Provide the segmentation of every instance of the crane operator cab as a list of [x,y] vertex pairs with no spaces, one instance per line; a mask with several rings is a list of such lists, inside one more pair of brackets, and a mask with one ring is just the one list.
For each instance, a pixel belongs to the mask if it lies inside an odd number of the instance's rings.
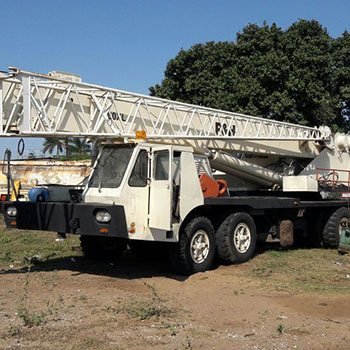
[[203,196],[194,159],[192,147],[145,143],[135,143],[133,144],[119,144],[105,145],[100,152],[87,185],[83,194],[83,202],[88,203],[99,203],[123,206],[124,208],[129,239],[144,240],[177,241],[179,226],[181,222],[192,209],[204,203]]

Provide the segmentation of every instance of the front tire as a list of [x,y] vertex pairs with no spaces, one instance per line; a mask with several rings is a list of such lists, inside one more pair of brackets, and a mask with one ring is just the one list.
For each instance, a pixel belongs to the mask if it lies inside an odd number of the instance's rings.
[[212,266],[215,253],[215,233],[212,224],[208,218],[204,217],[196,217],[187,223],[183,230],[181,230],[178,244],[170,248],[170,263],[174,271],[179,274],[188,275],[209,270]]
[[87,258],[103,260],[104,259],[118,259],[123,254],[127,247],[126,241],[123,239],[112,237],[105,237],[95,236],[82,235],[80,238],[80,243],[83,254]]
[[341,228],[344,227],[349,226],[350,215],[350,211],[345,207],[341,207],[332,213],[327,222],[323,230],[323,244],[325,248],[337,248],[339,244],[340,232]]
[[238,212],[228,216],[219,227],[216,237],[217,241],[218,254],[222,262],[226,264],[237,263],[241,263],[246,261],[253,257],[256,249],[257,236],[255,223],[253,219],[249,214],[242,212]]

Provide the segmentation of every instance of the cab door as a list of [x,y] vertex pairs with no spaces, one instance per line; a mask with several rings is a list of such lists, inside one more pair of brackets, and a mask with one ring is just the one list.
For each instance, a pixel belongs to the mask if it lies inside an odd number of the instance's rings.
[[133,228],[137,231],[133,233],[133,238],[138,239],[143,238],[145,233],[145,228],[148,224],[149,189],[149,176],[151,165],[149,155],[149,150],[145,147],[139,148],[139,149],[130,174],[127,185],[125,186],[124,197],[125,209],[127,216],[129,222],[134,222],[136,226]]
[[171,230],[172,210],[172,196],[173,192],[172,175],[172,146],[157,146],[152,148],[152,161],[151,172],[150,191],[149,214],[149,227],[158,229],[167,230]]

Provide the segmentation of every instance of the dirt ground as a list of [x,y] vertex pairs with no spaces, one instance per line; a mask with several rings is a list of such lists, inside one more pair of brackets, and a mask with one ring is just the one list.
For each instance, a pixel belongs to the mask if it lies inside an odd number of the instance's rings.
[[[7,263],[3,258],[0,272],[0,349],[262,349],[350,349],[350,256],[338,257],[334,250],[323,253],[319,250],[293,253],[264,251],[248,263],[234,266],[218,266],[214,270],[187,277],[172,275],[166,262],[161,259],[140,259],[131,255],[123,258],[120,262],[95,262],[86,260],[73,250],[70,256],[48,258],[42,261],[36,256],[29,265],[20,261]],[[305,264],[295,264],[301,253],[305,256]],[[279,267],[275,272],[274,266]]]

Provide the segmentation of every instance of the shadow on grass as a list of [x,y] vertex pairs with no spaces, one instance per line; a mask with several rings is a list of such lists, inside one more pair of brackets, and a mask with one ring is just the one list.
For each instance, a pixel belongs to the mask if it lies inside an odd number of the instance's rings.
[[19,274],[31,272],[58,271],[65,270],[72,271],[73,275],[88,274],[105,276],[124,279],[133,279],[151,277],[164,277],[180,281],[184,281],[189,277],[173,274],[167,260],[163,257],[153,257],[143,258],[136,257],[132,252],[127,252],[124,256],[117,260],[98,260],[86,258],[78,254],[67,257],[51,258],[32,262],[32,264],[18,268],[4,269],[0,269],[0,274]]
[[[72,271],[74,275],[86,274],[106,276],[114,278],[128,279],[132,279],[152,277],[164,277],[180,281],[184,281],[189,277],[178,275],[172,272],[165,253],[158,254],[154,249],[148,254],[137,255],[133,250],[128,249],[126,253],[118,260],[98,260],[86,258],[79,253],[74,253],[72,248],[72,255],[67,257],[48,257],[45,259],[35,259],[29,264],[18,268],[0,269],[0,274],[18,274],[32,272],[55,271],[67,270]],[[255,254],[257,256],[270,251],[274,251],[282,254],[287,251],[307,248],[305,246],[297,245],[287,248],[282,248],[278,242],[259,242]],[[212,269],[215,270],[221,265],[218,258],[216,258],[213,265]]]

